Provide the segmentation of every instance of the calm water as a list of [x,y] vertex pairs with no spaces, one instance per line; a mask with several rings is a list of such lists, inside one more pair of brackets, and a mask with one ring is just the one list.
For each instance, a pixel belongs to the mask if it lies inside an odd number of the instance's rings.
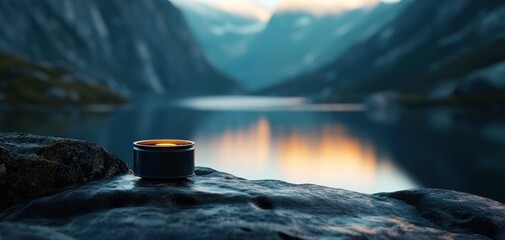
[[400,190],[418,187],[430,187],[451,189],[478,194],[505,202],[505,192],[501,186],[505,181],[505,119],[503,115],[478,112],[466,112],[442,109],[407,111],[392,109],[381,111],[364,111],[361,105],[309,104],[299,98],[205,98],[184,100],[153,96],[141,97],[129,106],[116,110],[96,109],[92,111],[51,111],[47,110],[29,111],[0,111],[0,131],[16,131],[84,139],[101,144],[130,165],[132,161],[132,142],[139,139],[160,138],[182,138],[196,141],[197,165],[210,167],[249,179],[278,179],[296,183],[311,183],[369,193]]

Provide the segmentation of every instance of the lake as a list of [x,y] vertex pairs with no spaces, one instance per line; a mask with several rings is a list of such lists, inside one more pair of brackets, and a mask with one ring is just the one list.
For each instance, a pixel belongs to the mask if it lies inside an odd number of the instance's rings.
[[0,131],[14,131],[75,138],[88,140],[103,146],[131,166],[132,160],[132,141],[156,138],[178,138],[196,141],[196,165],[209,167],[249,179],[276,179],[296,183],[310,183],[368,193],[395,191],[419,187],[426,187],[450,189],[477,194],[505,202],[505,191],[499,187],[505,180],[505,115],[498,113],[438,108],[434,109],[403,110],[396,107],[371,111],[359,104],[313,104],[301,98],[245,97],[211,97],[187,99],[163,96],[138,96],[132,103],[119,109],[97,108],[85,110],[79,109],[61,109],[1,110],[0,115]]

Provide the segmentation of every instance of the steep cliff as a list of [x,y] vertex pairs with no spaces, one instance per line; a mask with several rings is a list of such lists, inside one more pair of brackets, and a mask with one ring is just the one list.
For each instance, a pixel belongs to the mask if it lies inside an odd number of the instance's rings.
[[228,65],[223,69],[236,79],[242,80],[246,86],[256,90],[278,84],[295,77],[317,69],[337,58],[352,45],[365,39],[393,19],[403,9],[405,4],[383,4],[375,6],[344,11],[339,13],[329,13],[319,16],[312,13],[301,11],[277,11],[270,19],[265,29],[252,40],[245,50],[242,56]]
[[193,37],[181,13],[167,0],[140,1],[123,1],[119,0],[101,1],[97,0],[81,1],[35,0],[8,0],[0,2],[0,51],[18,55],[40,63],[62,66],[80,74],[92,77],[107,83],[110,88],[121,91],[138,91],[162,93],[172,91],[215,92],[226,92],[236,86],[233,82],[210,67]]
[[307,95],[326,98],[331,97],[344,99],[349,96],[365,96],[371,93],[390,90],[400,92],[405,98],[457,102],[473,102],[483,100],[494,101],[503,95],[503,77],[495,76],[502,71],[502,63],[505,59],[505,5],[503,1],[492,0],[488,1],[467,0],[457,1],[416,0],[411,2],[399,16],[367,39],[352,46],[336,60],[310,74],[298,77],[287,84],[277,86],[268,90],[269,92],[286,94]]

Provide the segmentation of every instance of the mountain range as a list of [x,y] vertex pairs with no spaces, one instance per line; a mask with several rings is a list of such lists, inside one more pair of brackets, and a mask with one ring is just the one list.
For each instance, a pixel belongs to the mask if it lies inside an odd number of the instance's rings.
[[225,93],[241,87],[214,69],[208,62],[179,10],[166,0],[135,1],[107,0],[66,1],[54,0],[7,0],[0,2],[0,52],[18,56],[41,65],[52,65],[68,69],[77,75],[81,75],[97,79],[115,91],[124,93],[133,92],[148,92],[161,93],[177,91],[186,92]]
[[339,101],[355,101],[374,93],[387,92],[397,92],[402,100],[409,102],[424,101],[455,104],[469,102],[505,100],[505,2],[497,0],[482,1],[476,0],[441,1],[435,0],[418,0],[412,2],[394,19],[368,38],[354,44],[335,60],[312,72],[296,77],[285,83],[267,89],[263,92],[278,95],[300,95]]
[[184,15],[170,2],[165,0],[133,1],[126,4],[120,0],[61,1],[57,0],[0,0],[0,51],[6,59],[19,59],[24,65],[50,72],[54,69],[65,69],[65,76],[72,74],[79,84],[88,79],[94,79],[116,92],[125,94],[135,92],[163,93],[170,92],[217,94],[243,90],[242,85],[253,91],[274,95],[288,95],[307,96],[327,101],[362,101],[377,93],[409,102],[462,103],[467,102],[505,100],[505,2],[498,0],[481,1],[477,0],[440,1],[432,0],[404,0],[397,4],[379,4],[373,7],[322,15],[299,11],[276,11],[267,23],[203,6],[177,5],[184,10]]
[[253,91],[283,82],[298,75],[320,67],[334,59],[354,43],[364,39],[371,35],[396,16],[406,4],[379,4],[374,6],[339,12],[331,12],[320,15],[301,10],[279,10],[275,11],[269,21],[265,23],[239,15],[229,13],[200,4],[186,4],[180,4],[189,22],[191,27],[212,63],[219,69]]

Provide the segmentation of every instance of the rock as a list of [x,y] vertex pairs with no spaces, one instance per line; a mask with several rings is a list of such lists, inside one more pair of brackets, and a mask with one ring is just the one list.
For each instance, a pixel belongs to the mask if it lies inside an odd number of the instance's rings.
[[227,239],[317,239],[324,238],[365,239],[369,238],[388,239],[472,239],[505,238],[505,206],[499,202],[472,195],[448,190],[422,189],[372,195],[308,184],[298,185],[272,180],[251,181],[206,168],[197,167],[195,176],[186,180],[169,182],[146,181],[129,174],[107,180],[97,181],[34,200],[0,215],[0,237],[4,239],[75,239]]
[[127,165],[98,145],[86,141],[15,133],[0,133],[0,209],[4,209],[18,203],[48,194],[69,186],[96,180],[129,172]]

